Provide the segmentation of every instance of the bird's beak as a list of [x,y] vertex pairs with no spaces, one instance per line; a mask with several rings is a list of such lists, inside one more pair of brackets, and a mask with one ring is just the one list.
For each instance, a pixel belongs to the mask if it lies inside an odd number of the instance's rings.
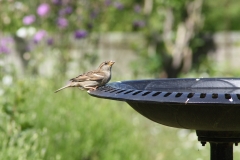
[[111,66],[116,62],[114,61],[110,61],[109,64]]

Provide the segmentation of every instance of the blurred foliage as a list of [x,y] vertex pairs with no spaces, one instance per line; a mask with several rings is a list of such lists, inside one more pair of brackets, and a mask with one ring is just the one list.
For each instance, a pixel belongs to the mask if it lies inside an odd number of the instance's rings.
[[[175,0],[165,1],[153,0],[153,8],[150,16],[146,18],[147,12],[143,9],[145,0],[134,0],[130,1],[124,0],[119,1],[113,0],[98,0],[100,1],[88,0],[73,1],[69,0],[53,0],[48,2],[41,0],[32,1],[26,0],[19,1],[9,0],[2,0],[0,5],[1,15],[0,31],[14,33],[24,25],[23,18],[28,15],[35,15],[36,19],[33,23],[29,24],[39,29],[44,29],[50,32],[72,32],[79,28],[102,32],[117,31],[131,31],[133,28],[133,24],[134,20],[146,20],[148,27],[142,28],[147,31],[161,31],[162,26],[163,14],[164,9],[169,7],[173,9],[175,14],[176,22],[177,23],[181,22],[186,15],[185,7],[187,3],[192,2],[189,0],[179,1]],[[227,30],[239,30],[240,27],[236,20],[240,19],[238,7],[240,3],[239,1],[227,0],[219,0],[215,1],[204,1],[203,12],[202,12],[205,18],[204,30],[208,31]],[[37,9],[41,3],[49,3],[50,11],[43,16],[37,15]],[[58,17],[63,17],[67,19],[68,25],[70,27],[60,28],[57,22]],[[13,14],[17,12],[19,14]]]
[[[1,150],[0,157],[2,159],[39,159],[44,157],[45,150],[43,146],[41,149],[41,145],[45,141],[39,141],[39,137],[43,136],[45,135],[45,131],[35,128],[29,116],[30,112],[24,106],[27,100],[30,87],[26,85],[24,81],[15,81],[15,84],[10,87],[10,86],[13,81],[12,77],[10,75],[6,75],[3,77],[1,77],[3,81],[2,85],[0,86],[0,90],[1,94],[0,103],[1,108],[0,113],[1,117],[0,124],[0,133],[1,141],[0,146]],[[37,149],[40,152],[36,152]]]
[[[197,69],[195,64],[183,58],[187,54],[191,59],[191,53],[194,56],[196,49],[203,47],[208,44],[201,38],[202,33],[219,31],[224,30],[239,30],[240,26],[237,22],[240,14],[238,8],[240,2],[236,1],[223,0],[213,1],[203,1],[199,3],[200,7],[193,12],[194,1],[186,0],[181,1],[173,0],[168,1],[156,0],[101,0],[97,1],[91,0],[81,0],[77,1],[67,0],[53,0],[49,1],[39,0],[34,1],[24,0],[20,1],[8,0],[0,1],[0,17],[0,28],[2,33],[13,33],[15,42],[21,46],[17,48],[22,55],[27,54],[26,66],[31,67],[32,73],[36,74],[36,66],[42,61],[44,56],[34,55],[33,51],[45,49],[48,45],[51,49],[58,49],[57,59],[62,63],[57,66],[59,69],[59,73],[65,73],[67,70],[67,63],[73,58],[67,53],[73,46],[72,41],[76,41],[84,39],[88,36],[88,42],[97,49],[98,43],[99,33],[114,32],[137,32],[145,36],[146,42],[144,46],[138,46],[134,47],[139,57],[139,61],[143,63],[153,62],[144,69],[148,73],[157,76],[162,73],[169,77],[175,77],[182,73],[188,72],[192,69]],[[180,35],[184,35],[184,33],[179,32],[183,26],[188,30],[193,33],[180,48],[179,53],[181,56],[176,55],[174,48],[178,45]],[[0,43],[0,53],[9,52],[6,45],[1,45],[7,42]],[[197,12],[201,14],[194,17],[202,17],[195,21],[190,17]],[[27,38],[29,46],[22,44]],[[96,60],[97,52],[93,52],[93,56]],[[190,41],[196,41],[196,39],[202,43],[193,43]],[[188,29],[192,22],[196,24]],[[133,69],[138,67],[133,62]],[[135,74],[141,74],[134,69]],[[149,52],[149,46],[153,48]],[[197,61],[199,65],[203,61]],[[87,51],[85,55],[90,55]],[[19,37],[24,39],[16,39]],[[188,66],[185,64],[193,64]],[[189,24],[188,21],[193,21]],[[27,63],[32,60],[33,62]]]
[[204,31],[213,32],[219,31],[234,30],[240,30],[240,24],[238,23],[237,23],[240,18],[240,11],[238,6],[240,5],[240,1],[228,0],[218,0],[216,1],[205,1],[203,9],[203,13],[205,18]]
[[[61,76],[54,77],[59,73],[65,73],[67,69],[67,64],[72,58],[68,51],[74,47],[72,41],[79,41],[79,44],[87,45],[91,43],[94,47],[98,45],[98,33],[115,32],[136,32],[144,35],[146,41],[143,46],[134,41],[131,45],[139,57],[137,62],[132,63],[132,68],[135,76],[148,73],[160,78],[165,65],[170,63],[173,56],[169,51],[169,47],[166,43],[162,43],[166,10],[171,9],[174,18],[170,41],[176,40],[178,26],[186,21],[188,13],[186,6],[192,1],[188,0],[181,1],[175,0],[166,1],[160,0],[149,1],[145,0],[120,1],[108,0],[81,0],[77,1],[67,0],[37,0],[33,1],[29,0],[16,1],[12,0],[0,0],[0,107],[0,149],[0,159],[16,159],[20,160],[31,159],[44,159],[51,160],[67,159],[98,160],[139,159],[143,160],[152,159],[191,159],[209,159],[209,146],[204,148],[200,146],[194,132],[185,130],[173,129],[155,124],[145,119],[127,107],[124,103],[102,100],[90,97],[84,92],[69,89],[56,95],[52,92],[60,86],[59,82],[63,81]],[[227,67],[220,64],[214,64],[210,59],[199,53],[207,51],[202,48],[210,42],[202,38],[202,33],[226,30],[240,30],[240,25],[237,21],[240,15],[238,7],[240,2],[231,0],[220,0],[216,1],[204,1],[201,14],[204,18],[203,28],[199,29],[189,43],[190,48],[197,57],[198,61],[193,61],[193,66],[188,73],[180,71],[178,76],[185,77],[236,76],[240,74],[238,70],[226,70]],[[3,57],[11,53],[8,47],[13,40],[25,66],[25,72],[32,73],[24,78],[19,78],[12,68],[2,61]],[[37,66],[50,54],[59,60],[59,65],[54,75],[49,79],[37,77]],[[95,63],[98,58],[97,51],[85,51],[83,58],[91,64]],[[147,7],[146,2],[153,2],[152,8]],[[6,33],[11,34],[11,38],[4,38]],[[239,156],[239,150],[235,150],[235,156]],[[147,64],[143,67],[139,68],[139,64]],[[81,67],[85,67],[85,63],[81,63]]]
[[[133,132],[131,123],[127,122],[126,118],[131,117],[131,113],[126,112],[126,110],[119,107],[115,107],[113,103],[106,101],[90,98],[85,92],[77,91],[70,93],[68,91],[62,94],[58,94],[59,98],[56,99],[56,95],[52,91],[55,86],[53,81],[41,79],[35,80],[28,79],[21,80],[13,79],[8,82],[4,80],[5,85],[14,82],[10,87],[4,87],[4,91],[1,96],[1,122],[0,127],[1,129],[0,136],[2,140],[0,145],[1,149],[0,159],[147,159],[149,153],[144,151],[144,142],[138,139],[145,139],[142,133]],[[122,112],[129,115],[127,116],[118,113]],[[114,107],[110,109],[111,103]]]

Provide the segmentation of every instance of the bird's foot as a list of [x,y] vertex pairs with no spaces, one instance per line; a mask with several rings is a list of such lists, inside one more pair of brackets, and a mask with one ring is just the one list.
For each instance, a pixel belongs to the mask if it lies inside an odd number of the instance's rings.
[[95,91],[97,89],[95,88],[91,88],[90,91]]
[[95,91],[96,90],[98,86],[94,87],[93,87],[88,90],[89,91]]

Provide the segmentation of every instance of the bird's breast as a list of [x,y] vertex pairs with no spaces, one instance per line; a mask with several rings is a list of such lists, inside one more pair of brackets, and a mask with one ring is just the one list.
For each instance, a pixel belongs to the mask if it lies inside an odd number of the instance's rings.
[[110,72],[106,72],[104,78],[102,80],[101,85],[104,85],[110,81],[111,77],[111,73]]

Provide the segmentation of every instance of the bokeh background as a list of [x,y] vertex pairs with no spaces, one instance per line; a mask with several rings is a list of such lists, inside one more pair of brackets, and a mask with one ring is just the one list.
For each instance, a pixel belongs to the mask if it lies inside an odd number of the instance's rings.
[[[137,160],[154,160],[189,159],[198,160],[209,159],[209,143],[204,147],[198,142],[195,131],[171,128],[157,124],[139,115],[125,103],[94,98],[76,88],[70,89],[54,94],[54,91],[65,84],[67,80],[89,70],[95,69],[104,60],[115,60],[112,81],[116,81],[136,79],[190,77],[238,77],[240,73],[239,67],[240,37],[240,1],[226,0],[209,1],[205,0],[108,0],[19,0],[0,0],[0,132],[0,159],[23,160],[118,160],[122,159]],[[240,147],[234,147],[234,157],[240,156]]]

